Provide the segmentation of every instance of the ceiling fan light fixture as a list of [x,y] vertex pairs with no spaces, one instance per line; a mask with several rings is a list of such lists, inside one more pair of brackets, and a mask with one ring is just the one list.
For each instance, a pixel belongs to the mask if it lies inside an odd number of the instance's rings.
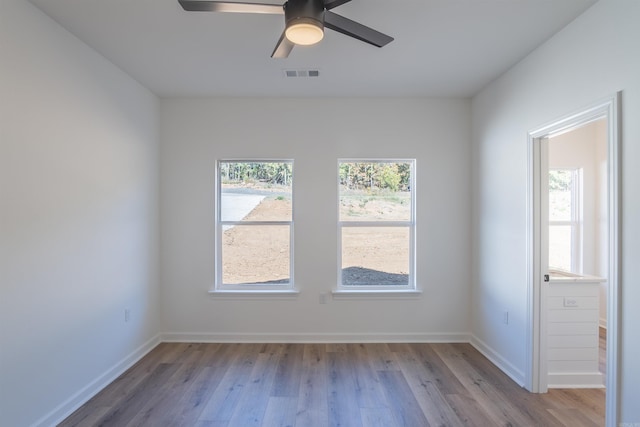
[[324,35],[324,0],[289,0],[283,4],[285,19],[285,30],[284,34],[287,40],[295,45],[312,45],[322,40]]
[[325,27],[348,36],[381,48],[391,42],[394,38],[359,23],[332,12],[333,8],[343,5],[352,0],[286,0],[281,6],[270,3],[254,3],[253,0],[248,1],[238,0],[177,0],[183,9],[190,12],[225,12],[284,15],[285,21],[284,29],[270,57],[275,58],[287,58],[292,50],[297,45],[313,45],[323,40]]
[[291,42],[297,45],[312,45],[318,43],[323,39],[324,33],[322,25],[313,20],[299,20],[287,26],[285,33],[286,38]]

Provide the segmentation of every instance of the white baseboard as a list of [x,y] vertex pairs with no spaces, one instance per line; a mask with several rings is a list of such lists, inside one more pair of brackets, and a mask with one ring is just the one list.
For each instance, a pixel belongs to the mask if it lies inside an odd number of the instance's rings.
[[92,381],[53,410],[41,418],[32,425],[35,427],[44,427],[57,425],[84,404],[147,354],[160,343],[160,336],[157,335],[146,342],[113,366],[104,373]]
[[504,358],[497,352],[481,340],[474,335],[471,335],[470,344],[494,364],[520,386],[524,388],[525,380],[525,374]]
[[604,379],[602,373],[597,372],[595,373],[549,373],[548,378],[548,388],[605,388]]
[[469,333],[463,333],[275,333],[176,333],[166,333],[162,335],[162,342],[169,342],[242,343],[381,343],[388,342],[401,343],[428,342],[432,343],[441,342],[469,342]]

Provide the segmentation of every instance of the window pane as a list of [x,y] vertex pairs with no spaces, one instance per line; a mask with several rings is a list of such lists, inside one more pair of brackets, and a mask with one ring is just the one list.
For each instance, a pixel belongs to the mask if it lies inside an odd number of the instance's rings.
[[222,221],[292,221],[292,205],[291,201],[292,189],[292,164],[288,162],[220,162],[221,195],[220,200],[220,217]]
[[290,265],[290,225],[237,225],[224,230],[222,240],[222,280],[224,284],[284,284],[289,283]]
[[374,285],[387,286],[393,285],[407,286],[409,282],[410,227],[342,227],[342,286]]
[[549,221],[572,221],[572,204],[573,174],[571,170],[551,170],[549,173]]
[[395,221],[411,221],[411,162],[341,162],[339,166],[340,184],[340,221],[374,221],[378,220]]
[[558,269],[566,271],[571,271],[572,269],[571,257],[572,249],[572,226],[568,225],[549,225],[549,267],[552,269]]

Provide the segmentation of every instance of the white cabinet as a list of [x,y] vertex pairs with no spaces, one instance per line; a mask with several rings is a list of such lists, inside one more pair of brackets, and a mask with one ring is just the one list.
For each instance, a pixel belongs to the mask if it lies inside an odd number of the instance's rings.
[[593,388],[604,387],[604,376],[599,370],[599,285],[604,279],[592,276],[565,275],[551,274],[546,294],[547,350],[548,388]]

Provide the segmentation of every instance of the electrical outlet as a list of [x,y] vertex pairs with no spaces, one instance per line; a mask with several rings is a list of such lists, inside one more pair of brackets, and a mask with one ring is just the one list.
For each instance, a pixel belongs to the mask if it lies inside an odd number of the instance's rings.
[[129,323],[131,315],[130,309],[126,308],[124,311],[124,321]]
[[320,293],[319,296],[319,303],[322,304],[327,304],[327,301],[328,297],[326,293]]
[[508,324],[509,322],[509,313],[508,311],[504,311],[503,314],[503,322],[504,324]]

